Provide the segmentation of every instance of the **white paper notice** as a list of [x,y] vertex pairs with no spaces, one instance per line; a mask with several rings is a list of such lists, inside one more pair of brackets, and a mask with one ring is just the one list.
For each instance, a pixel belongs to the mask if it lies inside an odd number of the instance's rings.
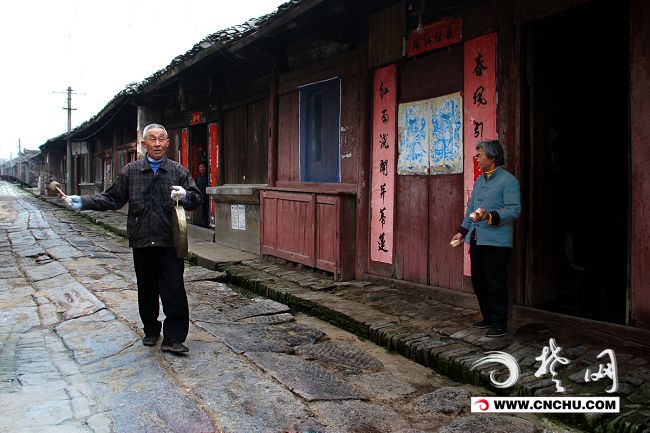
[[238,205],[238,229],[241,230],[246,230],[245,215],[245,206],[243,205]]
[[238,213],[238,205],[231,205],[231,227],[234,231],[238,229],[239,220]]

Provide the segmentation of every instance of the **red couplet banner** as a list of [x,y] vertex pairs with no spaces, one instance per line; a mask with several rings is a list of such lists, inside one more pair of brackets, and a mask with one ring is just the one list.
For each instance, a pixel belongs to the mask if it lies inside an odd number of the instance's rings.
[[375,71],[373,83],[373,124],[371,141],[372,157],[371,177],[372,181],[371,188],[370,259],[374,261],[393,264],[393,239],[396,153],[396,122],[397,94],[396,65],[389,65]]
[[[219,152],[218,131],[218,123],[210,123],[208,127],[209,129],[209,162],[210,168],[209,179],[209,183],[211,187],[217,186],[217,178],[219,166],[218,156]],[[210,214],[212,217],[212,222],[216,223],[216,209],[214,201],[210,199]]]
[[217,186],[217,177],[219,164],[218,157],[219,146],[218,139],[218,123],[209,123],[209,153],[210,167],[209,180],[210,186]]
[[[497,138],[496,123],[496,33],[490,33],[464,42],[464,178],[465,212],[470,198],[475,180],[481,173],[476,164],[476,144],[482,140],[493,139]],[[468,247],[465,247],[464,262],[464,275],[470,275],[471,271]]]
[[186,168],[190,167],[189,166],[189,128],[183,128],[181,134],[181,158],[180,163]]

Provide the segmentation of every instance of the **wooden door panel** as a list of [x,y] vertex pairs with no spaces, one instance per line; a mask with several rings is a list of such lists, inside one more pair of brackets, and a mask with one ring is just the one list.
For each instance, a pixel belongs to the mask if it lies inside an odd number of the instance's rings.
[[395,245],[395,274],[396,278],[424,284],[428,284],[428,246],[427,242],[428,232],[428,209],[427,176],[397,176],[397,215],[395,223],[396,240]]
[[456,232],[463,218],[463,175],[440,175],[430,176],[429,183],[429,281],[430,285],[459,290],[463,285],[463,250],[465,246],[454,248],[449,245],[450,239]]
[[324,196],[316,196],[316,256],[315,258],[318,268],[324,269],[335,272],[338,264],[339,232],[339,201],[338,197]]

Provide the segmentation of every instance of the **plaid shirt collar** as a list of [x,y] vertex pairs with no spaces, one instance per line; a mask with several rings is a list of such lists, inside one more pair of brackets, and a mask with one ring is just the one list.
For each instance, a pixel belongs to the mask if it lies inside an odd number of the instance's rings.
[[[159,170],[162,169],[165,171],[169,171],[169,161],[166,156],[167,155],[163,156],[162,161],[159,167]],[[149,170],[153,170],[150,165],[147,155],[142,159],[146,162],[141,166],[140,171],[143,172]]]

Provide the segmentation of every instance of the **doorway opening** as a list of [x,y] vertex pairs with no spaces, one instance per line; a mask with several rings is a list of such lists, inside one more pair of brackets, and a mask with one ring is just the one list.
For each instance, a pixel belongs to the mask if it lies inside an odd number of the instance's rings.
[[208,185],[209,174],[208,143],[208,128],[206,124],[190,126],[189,131],[189,156],[189,165],[188,169],[192,177],[203,194],[203,205],[193,211],[190,219],[192,224],[210,228],[210,221],[208,211],[208,197],[205,193],[205,189]]
[[620,324],[626,323],[627,313],[629,249],[628,245],[629,123],[628,12],[623,3],[613,6],[611,2],[596,0],[565,13],[529,25],[526,30],[527,41],[524,74],[527,79],[523,102],[525,126],[530,143],[524,149],[525,192],[528,198],[528,222],[526,273],[526,304],[551,311]]

